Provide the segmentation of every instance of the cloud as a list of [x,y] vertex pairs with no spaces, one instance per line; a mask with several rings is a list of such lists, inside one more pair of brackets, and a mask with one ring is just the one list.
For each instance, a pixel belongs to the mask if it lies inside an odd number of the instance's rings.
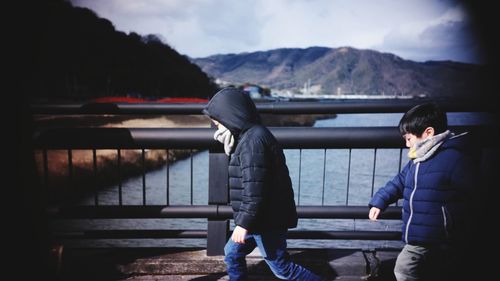
[[479,62],[479,46],[465,12],[460,6],[455,6],[445,11],[441,16],[437,17],[430,21],[420,21],[408,23],[395,28],[385,35],[382,44],[373,46],[374,49],[396,53],[407,59],[419,61],[434,60],[452,60],[466,62]]
[[249,52],[279,48],[304,48],[312,46],[334,47],[349,46],[364,49],[374,49],[385,52],[391,52],[404,58],[421,61],[430,59],[472,61],[477,59],[473,51],[475,47],[468,23],[468,19],[462,7],[451,0],[377,0],[241,0],[237,1],[227,0],[145,0],[141,1],[129,0],[72,0],[73,5],[88,7],[96,12],[99,16],[109,19],[117,29],[126,32],[133,31],[143,35],[156,34],[180,53],[193,57],[201,57],[218,54]]

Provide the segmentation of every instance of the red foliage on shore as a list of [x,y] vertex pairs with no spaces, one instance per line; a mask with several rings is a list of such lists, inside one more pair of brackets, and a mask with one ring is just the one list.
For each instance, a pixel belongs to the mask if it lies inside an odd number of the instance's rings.
[[91,100],[91,102],[98,103],[203,103],[208,102],[208,99],[184,97],[170,97],[153,100],[140,98],[126,97],[102,97]]
[[173,98],[164,98],[156,100],[155,102],[164,103],[203,103],[208,102],[208,99],[196,98],[187,98],[179,97],[175,97]]

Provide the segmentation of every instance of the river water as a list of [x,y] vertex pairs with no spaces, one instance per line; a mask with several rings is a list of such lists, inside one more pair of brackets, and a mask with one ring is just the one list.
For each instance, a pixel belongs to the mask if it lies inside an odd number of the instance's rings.
[[[375,176],[373,176],[375,149],[352,149],[350,177],[348,175],[349,149],[308,149],[306,150],[284,150],[295,193],[295,200],[298,205],[359,205],[366,206],[374,192],[397,173],[401,165],[406,163],[406,150],[403,150],[403,162],[399,163],[400,149],[378,149],[376,155]],[[193,155],[192,161],[193,173],[191,178],[191,159],[180,160],[169,166],[169,180],[170,184],[169,199],[170,205],[191,205],[191,185],[193,189],[192,198],[194,205],[206,205],[208,201],[208,151],[203,151]],[[82,221],[65,220],[53,222],[53,230],[106,229],[207,229],[206,219],[168,219],[97,219]],[[352,231],[357,230],[379,230],[400,231],[402,222],[393,220],[381,220],[374,222],[363,219],[301,219],[296,230]],[[104,239],[100,240],[84,241],[73,240],[64,242],[69,246],[121,247],[206,247],[206,239]],[[340,114],[336,118],[316,121],[314,127],[390,126],[396,126],[402,114],[397,113],[387,114]],[[288,239],[288,246],[297,248],[399,248],[403,245],[401,241],[317,240],[302,240]],[[167,167],[146,173],[146,205],[165,205],[167,201],[166,189]],[[143,205],[142,176],[123,181],[123,205]],[[489,123],[490,115],[475,113],[448,113],[449,125],[475,125]],[[118,205],[118,187],[113,186],[102,189],[99,193],[99,205]],[[81,200],[82,205],[94,205],[94,196]]]

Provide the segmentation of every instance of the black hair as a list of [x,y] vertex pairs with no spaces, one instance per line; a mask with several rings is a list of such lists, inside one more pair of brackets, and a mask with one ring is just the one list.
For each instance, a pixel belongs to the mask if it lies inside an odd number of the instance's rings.
[[399,130],[402,135],[409,133],[419,137],[422,135],[426,128],[431,127],[435,129],[435,134],[439,134],[445,132],[448,128],[446,112],[441,109],[436,103],[431,102],[429,103],[421,104],[413,107],[404,114],[399,123]]

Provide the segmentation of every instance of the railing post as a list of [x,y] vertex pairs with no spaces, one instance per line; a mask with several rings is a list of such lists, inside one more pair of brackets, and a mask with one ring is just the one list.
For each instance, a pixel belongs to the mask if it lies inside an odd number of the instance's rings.
[[[209,186],[208,201],[209,205],[228,205],[228,163],[229,158],[222,152],[214,152],[210,149],[209,154]],[[225,219],[208,219],[207,238],[207,256],[224,255],[224,247],[228,238],[229,230],[229,220]]]

